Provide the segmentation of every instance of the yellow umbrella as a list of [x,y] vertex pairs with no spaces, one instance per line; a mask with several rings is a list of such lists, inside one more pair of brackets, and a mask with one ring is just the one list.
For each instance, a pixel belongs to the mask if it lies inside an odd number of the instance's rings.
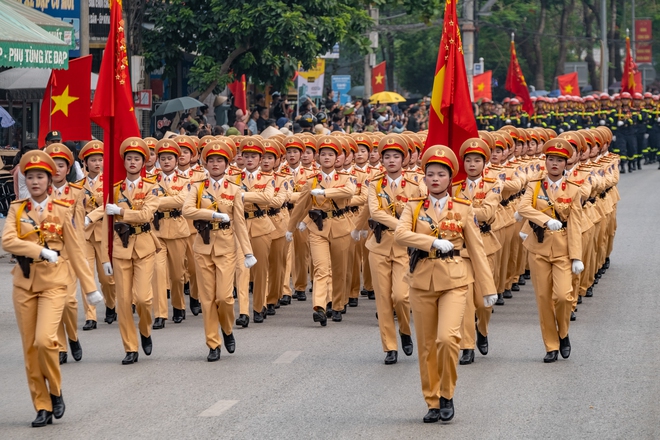
[[372,95],[370,98],[370,103],[373,104],[377,103],[386,104],[404,102],[407,100],[403,96],[397,93],[388,91],[384,91]]

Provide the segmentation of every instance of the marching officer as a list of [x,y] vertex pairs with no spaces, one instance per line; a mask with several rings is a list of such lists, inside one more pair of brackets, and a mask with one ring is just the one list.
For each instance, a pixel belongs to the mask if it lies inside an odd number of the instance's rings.
[[[66,145],[59,143],[51,143],[44,151],[52,158],[56,165],[56,170],[52,177],[52,185],[49,191],[51,198],[69,204],[73,210],[73,222],[77,226],[76,231],[82,248],[84,240],[83,227],[85,214],[82,202],[82,187],[76,184],[68,183],[66,178],[74,161],[73,154]],[[67,335],[74,360],[81,361],[83,352],[78,337],[77,323],[78,313],[78,302],[76,296],[77,284],[75,282],[67,286],[67,298],[58,330],[59,364],[67,363]]]
[[[152,288],[156,252],[160,250],[160,244],[157,237],[153,234],[151,222],[159,204],[155,183],[140,175],[149,154],[148,146],[141,138],[129,137],[120,146],[120,155],[123,159],[127,178],[114,184],[114,203],[105,205],[104,229],[106,232],[110,222],[108,216],[114,216],[112,252],[112,264],[116,283],[118,322],[126,356],[122,361],[122,365],[129,365],[138,361],[138,340],[132,314],[132,304],[134,300],[139,319],[139,330],[143,351],[148,357],[152,352],[152,340],[151,336],[153,295]],[[107,233],[103,233],[104,247],[107,247]],[[102,257],[108,258],[106,253]]]
[[342,320],[340,305],[342,301],[346,282],[347,264],[346,253],[349,249],[350,233],[354,228],[351,221],[345,216],[347,203],[355,192],[355,186],[347,173],[335,170],[335,163],[343,148],[341,141],[337,136],[323,136],[318,141],[320,169],[317,175],[309,179],[305,185],[290,219],[286,236],[287,241],[293,240],[293,229],[306,230],[309,226],[309,239],[313,268],[313,320],[323,326],[327,325],[327,316],[330,312],[328,305],[333,308],[331,314],[333,321],[338,322]]
[[398,134],[389,134],[380,140],[378,150],[386,172],[374,176],[369,185],[368,196],[368,208],[364,215],[370,216],[369,225],[372,231],[365,246],[369,251],[370,265],[376,298],[377,315],[383,351],[387,354],[384,361],[385,365],[396,364],[398,357],[398,348],[394,318],[395,311],[397,317],[402,348],[406,357],[413,354],[413,342],[411,336],[409,290],[404,278],[408,268],[408,260],[405,246],[397,244],[394,240],[394,232],[402,212],[408,201],[422,195],[416,182],[404,176],[402,170],[403,159],[408,150],[406,142]]
[[15,255],[18,264],[13,268],[13,300],[17,323],[21,335],[26,373],[32,400],[37,416],[32,423],[32,427],[42,427],[52,423],[52,418],[60,419],[65,412],[61,383],[61,374],[58,357],[57,332],[67,297],[68,286],[75,283],[72,272],[78,277],[89,304],[96,305],[104,300],[97,290],[90,268],[82,258],[67,258],[61,254],[64,250],[68,256],[82,255],[78,229],[83,225],[74,225],[72,218],[74,213],[70,204],[49,197],[48,191],[57,168],[52,158],[44,151],[28,151],[21,159],[18,167],[25,177],[30,197],[12,202],[8,214],[2,236],[2,249]]
[[[230,148],[224,141],[212,141],[205,146],[201,154],[208,173],[208,178],[193,184],[184,204],[183,213],[186,218],[192,219],[199,232],[195,237],[193,248],[197,266],[206,339],[206,343],[210,350],[207,359],[211,363],[220,359],[220,347],[223,341],[227,351],[232,354],[235,349],[235,339],[233,335],[234,309],[234,300],[232,292],[237,256],[237,247],[241,247],[246,267],[254,263],[243,208],[243,189],[226,176],[226,169],[234,157]],[[218,330],[219,326],[222,331],[222,342]]]
[[[105,303],[105,322],[111,324],[117,320],[115,286],[113,275],[106,275],[113,270],[109,262],[102,264],[108,259],[103,257],[102,238],[103,233],[102,222],[105,213],[103,207],[103,160],[104,148],[102,142],[94,140],[86,144],[79,152],[79,157],[85,165],[86,171],[86,177],[81,181],[83,190],[83,205],[86,213],[84,234],[86,238],[84,248],[86,257],[92,271],[96,268],[97,275],[100,283]],[[87,303],[85,295],[83,297],[86,320],[82,330],[88,331],[97,328],[96,307]]]
[[528,252],[530,271],[535,292],[542,334],[546,350],[545,363],[556,362],[559,352],[564,359],[570,357],[571,347],[569,336],[570,315],[572,310],[572,273],[579,274],[584,268],[582,261],[581,219],[582,215],[580,191],[579,186],[566,180],[564,176],[567,160],[573,154],[571,145],[567,140],[558,138],[548,141],[544,146],[544,153],[546,157],[546,178],[530,181],[518,208],[518,212],[524,219],[529,221],[534,234],[526,238],[523,243]]
[[[413,199],[406,204],[394,234],[394,239],[398,244],[410,248],[410,270],[406,278],[410,288],[410,299],[416,331],[422,390],[429,409],[424,419],[425,423],[451,420],[454,416],[453,396],[457,378],[457,367],[461,335],[460,328],[464,313],[469,284],[474,282],[486,301],[494,301],[497,296],[475,215],[470,202],[464,199],[448,197],[452,177],[459,170],[456,156],[450,148],[438,145],[427,147],[422,159],[422,167],[425,171],[425,182],[429,192],[428,197]],[[473,271],[468,271],[468,265],[460,255],[459,250],[465,247],[469,253]]]

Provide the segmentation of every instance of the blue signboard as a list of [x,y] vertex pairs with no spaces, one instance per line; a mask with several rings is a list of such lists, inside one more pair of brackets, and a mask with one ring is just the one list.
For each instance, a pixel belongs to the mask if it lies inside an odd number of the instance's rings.
[[80,56],[80,32],[81,0],[16,0],[24,5],[38,10],[52,17],[60,19],[65,22],[73,25],[75,38],[75,48],[69,51],[70,58]]
[[339,102],[341,106],[342,106],[350,102],[351,98],[348,93],[351,88],[351,75],[333,75],[331,78],[332,89],[335,94],[335,100]]

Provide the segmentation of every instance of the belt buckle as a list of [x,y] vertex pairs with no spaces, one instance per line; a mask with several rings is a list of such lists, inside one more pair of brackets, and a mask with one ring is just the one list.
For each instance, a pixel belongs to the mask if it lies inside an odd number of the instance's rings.
[[142,226],[134,226],[135,234],[136,235],[138,235],[142,233],[143,231]]
[[163,218],[166,219],[172,218],[171,217],[171,212],[169,211],[167,211],[162,214],[164,214]]
[[212,228],[212,230],[219,230],[220,228],[220,222],[211,222]]

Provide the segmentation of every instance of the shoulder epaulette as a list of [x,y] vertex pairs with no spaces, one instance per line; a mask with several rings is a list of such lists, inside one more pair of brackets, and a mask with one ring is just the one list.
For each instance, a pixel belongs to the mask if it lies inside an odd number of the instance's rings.
[[385,176],[385,173],[381,173],[383,172],[379,173],[373,176],[372,181],[377,180]]
[[413,198],[409,198],[408,201],[409,202],[417,202],[422,201],[427,199],[427,197],[417,197]]
[[453,197],[452,199],[456,202],[466,205],[470,206],[473,203],[469,200],[460,198]]
[[569,182],[567,183],[570,183],[578,187],[582,186],[581,185],[580,183],[577,183],[570,180],[566,180]]
[[409,183],[419,186],[419,183],[413,180],[408,178],[405,178],[403,179]]
[[144,177],[142,177],[142,181],[145,182],[152,184],[155,184],[156,183],[155,179],[151,179]]
[[79,181],[75,182],[76,184],[81,186],[81,188],[84,184],[86,180],[86,178],[82,178],[84,179],[80,179]]
[[272,176],[273,174],[274,173],[268,172],[259,171],[261,172],[259,173],[263,176]]
[[274,175],[276,176],[283,177],[287,177],[292,176],[292,174],[288,172],[284,172],[280,171],[281,172],[275,172]]
[[484,181],[488,183],[493,183],[497,182],[497,179],[485,177],[484,176],[483,181]]
[[[235,181],[228,179],[224,180],[238,187],[242,186],[240,185]],[[199,181],[202,182],[204,181]]]
[[366,171],[362,170],[363,169],[353,168],[353,172],[362,173],[366,174]]
[[27,201],[29,199],[25,198],[24,199],[20,199],[12,201],[11,204],[19,204]]
[[116,187],[121,185],[124,181],[125,180],[120,180],[120,181],[115,183],[113,186]]
[[337,171],[337,174],[343,175],[350,176],[350,173],[343,171]]
[[67,207],[71,207],[73,203],[71,203],[67,201],[55,199],[52,199],[53,203],[63,206]]
[[75,183],[69,183],[69,187],[70,186],[76,189],[81,190],[83,189],[83,186],[79,184]]
[[458,186],[462,185],[465,181],[466,180],[459,180],[461,181],[454,182],[453,181],[452,186]]

